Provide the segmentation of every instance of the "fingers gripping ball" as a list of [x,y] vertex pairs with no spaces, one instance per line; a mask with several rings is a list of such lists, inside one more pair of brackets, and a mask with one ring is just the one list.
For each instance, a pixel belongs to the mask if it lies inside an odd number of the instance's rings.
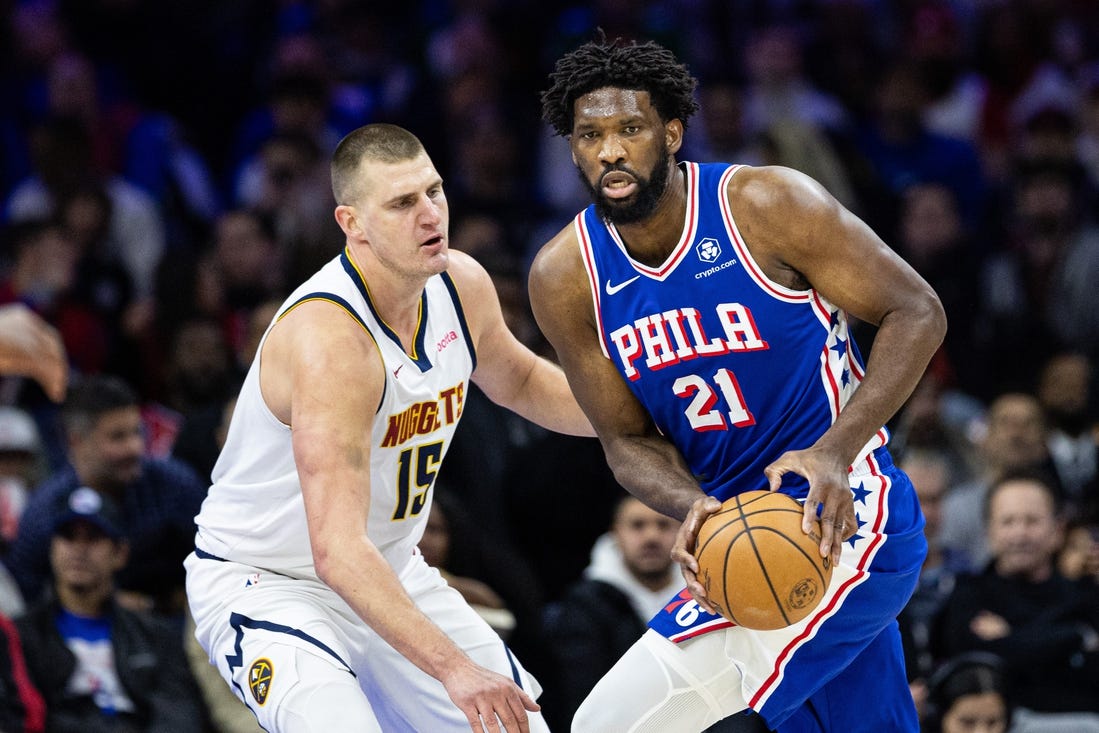
[[699,567],[698,576],[711,602],[724,617],[745,628],[767,630],[782,628],[800,621],[816,608],[828,587],[833,569],[831,559],[819,556],[819,541],[804,534],[801,528],[803,508],[795,499],[782,493],[766,491],[750,491],[735,496],[723,503],[722,509],[704,521],[697,538],[695,554]]

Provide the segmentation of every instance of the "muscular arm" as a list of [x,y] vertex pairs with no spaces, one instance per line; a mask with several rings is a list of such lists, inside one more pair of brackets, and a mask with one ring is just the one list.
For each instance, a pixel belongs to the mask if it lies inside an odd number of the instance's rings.
[[[833,426],[809,449],[786,452],[765,470],[773,490],[778,488],[783,474],[792,470],[807,478],[810,486],[802,529],[808,534],[815,531],[817,505],[821,505],[821,553],[838,559],[844,539],[857,528],[846,471],[860,450],[906,400],[944,336],[946,318],[932,289],[867,227],[812,180],[787,168],[744,169],[731,179],[729,197],[737,224],[754,257],[771,280],[793,289],[815,288],[830,302],[879,328],[864,380]],[[662,438],[599,346],[592,301],[574,232],[567,227],[539,253],[532,268],[529,288],[537,322],[558,352],[573,389],[597,431],[618,481],[647,504],[684,522],[672,556],[681,564],[691,593],[706,607],[704,591],[693,576],[697,568],[691,553],[699,526],[720,504],[703,496],[676,449]]]
[[[412,601],[384,557],[366,534],[371,489],[370,444],[371,426],[384,388],[384,370],[379,352],[367,332],[333,304],[312,301],[292,310],[272,331],[264,347],[262,383],[266,400],[276,415],[292,426],[294,457],[298,467],[316,570],[323,581],[342,597],[371,628],[420,669],[440,680],[478,731],[477,714],[489,718],[494,710],[505,720],[524,719],[525,694],[506,679],[474,664]],[[529,709],[538,709],[530,700]]]
[[824,504],[821,514],[822,552],[829,548],[838,557],[842,539],[855,529],[846,471],[868,440],[892,417],[911,393],[946,333],[946,320],[940,301],[928,284],[859,219],[844,208],[814,180],[787,168],[744,169],[731,179],[728,193],[733,215],[752,255],[772,280],[796,289],[811,287],[836,306],[878,328],[862,382],[833,425],[808,450],[787,452],[766,470],[772,486],[777,487],[783,473],[794,470],[810,481],[805,523],[807,533],[818,501]]
[[587,276],[582,264],[575,234],[570,226],[543,248],[532,265],[529,283],[532,306],[538,324],[557,352],[574,394],[593,424],[617,481],[649,506],[678,519],[686,517],[691,507],[703,494],[676,448],[659,434],[649,415],[632,394],[610,360],[605,357],[600,348]]
[[510,332],[503,317],[497,294],[487,273],[477,262],[463,253],[451,251],[449,271],[458,287],[476,349],[477,367],[471,378],[493,401],[548,429],[572,435],[593,436],[595,432],[577,402],[560,367],[533,353]]

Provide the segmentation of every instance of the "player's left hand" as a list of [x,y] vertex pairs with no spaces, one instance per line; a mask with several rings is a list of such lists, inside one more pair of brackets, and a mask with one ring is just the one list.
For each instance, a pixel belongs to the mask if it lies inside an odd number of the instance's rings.
[[709,613],[714,614],[719,612],[709,603],[704,586],[697,578],[698,566],[694,553],[698,532],[707,518],[721,509],[721,502],[712,496],[704,495],[694,501],[688,514],[678,531],[671,555],[672,559],[680,565],[687,588],[699,606]]
[[[806,534],[820,543],[820,551],[822,558],[830,555],[834,564],[839,562],[843,542],[856,532],[857,526],[852,493],[848,478],[848,467],[826,451],[816,448],[788,451],[764,469],[772,491],[779,490],[783,475],[789,472],[797,473],[809,481],[809,490],[804,506],[802,529]],[[817,537],[818,519],[820,531]]]

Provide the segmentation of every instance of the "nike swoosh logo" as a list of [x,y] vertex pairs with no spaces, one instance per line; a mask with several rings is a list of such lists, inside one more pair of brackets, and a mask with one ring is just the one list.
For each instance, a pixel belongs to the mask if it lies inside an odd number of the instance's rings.
[[636,280],[641,276],[637,275],[629,279],[616,285],[612,285],[609,279],[606,281],[605,288],[606,295],[613,295],[621,290]]

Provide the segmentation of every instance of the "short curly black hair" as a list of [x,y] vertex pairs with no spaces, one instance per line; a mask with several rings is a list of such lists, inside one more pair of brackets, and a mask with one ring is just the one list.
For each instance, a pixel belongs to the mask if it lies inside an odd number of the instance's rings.
[[625,42],[620,39],[609,41],[601,34],[598,39],[584,44],[560,58],[549,76],[551,86],[541,94],[543,118],[561,137],[570,135],[573,127],[574,103],[577,98],[594,90],[609,87],[648,92],[663,121],[679,119],[686,128],[690,116],[699,108],[693,94],[698,82],[672,52],[655,42]]

